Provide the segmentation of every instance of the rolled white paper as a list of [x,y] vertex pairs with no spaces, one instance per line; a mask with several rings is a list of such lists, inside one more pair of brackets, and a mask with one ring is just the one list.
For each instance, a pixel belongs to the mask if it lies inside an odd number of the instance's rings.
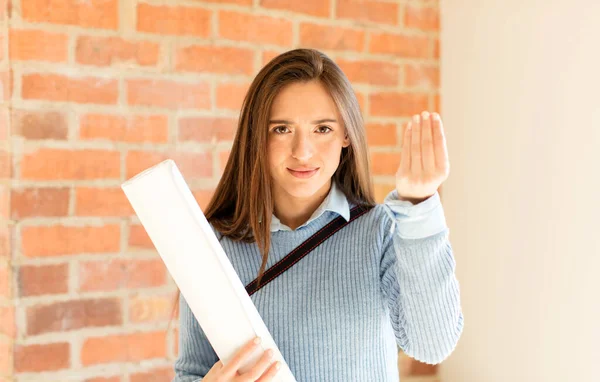
[[226,365],[242,346],[256,336],[261,337],[261,351],[256,351],[240,368],[240,372],[246,372],[253,366],[266,349],[274,349],[273,361],[278,360],[282,366],[274,380],[278,382],[296,382],[268,330],[198,204],[173,160],[168,159],[144,171],[124,183],[121,187],[163,261],[222,363]]

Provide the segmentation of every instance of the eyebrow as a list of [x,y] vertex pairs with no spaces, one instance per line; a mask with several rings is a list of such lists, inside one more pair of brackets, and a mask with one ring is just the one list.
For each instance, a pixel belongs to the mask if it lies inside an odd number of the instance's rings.
[[[317,124],[324,123],[328,122],[337,123],[337,120],[328,118],[324,119],[321,119],[313,121],[312,120],[312,124]],[[280,124],[278,123],[285,124],[294,124],[294,122],[293,121],[285,120],[271,120],[270,119],[269,124]]]

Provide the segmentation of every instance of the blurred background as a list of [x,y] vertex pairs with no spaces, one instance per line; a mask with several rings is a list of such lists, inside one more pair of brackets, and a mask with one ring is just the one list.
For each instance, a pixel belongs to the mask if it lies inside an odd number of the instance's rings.
[[123,181],[166,158],[174,158],[202,208],[208,202],[228,157],[243,96],[253,77],[272,56],[297,47],[319,48],[337,62],[353,84],[365,118],[378,202],[394,187],[394,174],[399,162],[403,127],[411,115],[426,110],[440,112],[445,126],[451,166],[450,177],[440,189],[457,264],[466,329],[454,353],[439,366],[421,364],[398,352],[402,382],[600,381],[600,278],[599,200],[600,172],[600,25],[600,3],[593,0],[465,0],[459,1],[405,0],[0,0],[0,337],[0,381],[167,382],[173,377],[172,365],[177,355],[177,321],[168,329],[176,288],[119,187]]

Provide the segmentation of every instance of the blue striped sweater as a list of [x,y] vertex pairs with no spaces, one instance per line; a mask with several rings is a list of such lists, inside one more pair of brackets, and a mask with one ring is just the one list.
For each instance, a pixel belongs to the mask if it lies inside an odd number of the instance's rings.
[[[463,321],[458,282],[455,275],[455,262],[439,193],[416,205],[400,200],[395,189],[388,194],[384,201],[328,239],[299,262],[251,297],[279,349],[298,382],[329,381],[399,381],[397,357],[399,348],[414,359],[431,364],[440,363],[453,351],[462,333]],[[219,359],[194,317],[184,298],[180,297],[179,353],[175,365],[175,382],[199,381]],[[341,215],[347,220],[352,206],[333,181],[329,194],[309,220],[295,230],[290,229],[273,216],[271,227],[272,238],[267,268],[279,260],[330,221]],[[255,278],[260,267],[261,257],[256,244],[235,242],[223,237],[221,244],[243,284],[247,285]]]

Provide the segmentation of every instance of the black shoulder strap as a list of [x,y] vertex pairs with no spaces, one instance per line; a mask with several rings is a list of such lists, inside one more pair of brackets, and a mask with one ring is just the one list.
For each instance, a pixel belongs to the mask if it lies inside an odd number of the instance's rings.
[[267,270],[263,275],[260,286],[259,287],[257,278],[245,287],[249,295],[253,294],[261,288],[273,280],[300,260],[315,248],[342,228],[367,212],[374,207],[363,205],[359,205],[352,208],[349,221],[345,221],[343,217],[339,216],[326,225],[287,255]]

